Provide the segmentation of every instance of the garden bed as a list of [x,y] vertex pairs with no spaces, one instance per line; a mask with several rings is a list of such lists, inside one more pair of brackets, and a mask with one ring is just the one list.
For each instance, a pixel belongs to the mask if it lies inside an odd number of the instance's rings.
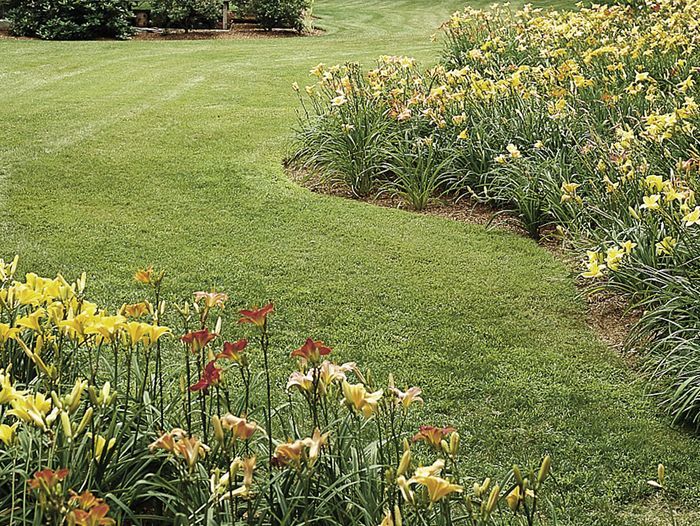
[[138,28],[132,39],[139,40],[235,40],[281,38],[287,38],[322,35],[323,31],[315,29],[300,33],[292,29],[275,29],[268,31],[255,24],[237,24],[228,30],[214,29],[198,29],[187,31],[180,29],[168,29],[152,28],[144,29]]

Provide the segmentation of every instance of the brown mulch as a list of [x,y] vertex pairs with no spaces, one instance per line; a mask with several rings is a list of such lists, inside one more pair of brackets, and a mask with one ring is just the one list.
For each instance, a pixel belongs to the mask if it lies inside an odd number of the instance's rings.
[[[414,212],[401,198],[387,195],[364,198],[358,198],[344,185],[328,185],[319,176],[285,164],[287,172],[291,179],[313,192],[358,200],[381,207],[398,208],[420,214],[434,216],[471,224],[484,225],[524,236],[528,234],[516,217],[502,213],[494,217],[498,210],[488,205],[472,199],[461,199],[457,202],[449,200],[434,200],[424,211]],[[632,326],[640,319],[642,312],[628,309],[628,304],[621,296],[603,292],[589,293],[586,289],[586,283],[577,279],[576,284],[587,303],[586,322],[609,347],[621,352]],[[552,231],[545,231],[539,244],[565,262],[572,272],[577,274],[579,262],[575,259],[563,240]],[[634,361],[634,356],[624,355],[630,361]]]
[[236,24],[231,30],[193,30],[186,32],[183,30],[173,30],[153,32],[149,31],[138,31],[132,38],[135,40],[243,40],[252,39],[285,38],[308,36],[317,36],[323,33],[321,30],[316,29],[299,33],[295,30],[283,29],[276,29],[267,31],[253,24]]
[[[320,29],[315,29],[301,33],[288,29],[276,29],[267,31],[254,24],[235,24],[231,30],[192,30],[188,32],[179,29],[151,31],[137,30],[131,38],[133,40],[208,40],[239,40],[319,36],[325,32]],[[39,40],[35,38],[14,36],[9,31],[0,30],[0,39],[13,40]]]

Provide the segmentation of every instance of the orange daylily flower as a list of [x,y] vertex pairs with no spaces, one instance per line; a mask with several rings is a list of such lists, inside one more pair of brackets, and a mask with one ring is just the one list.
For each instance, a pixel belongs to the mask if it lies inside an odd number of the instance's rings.
[[299,439],[293,442],[284,443],[277,446],[273,458],[273,465],[280,467],[283,467],[293,463],[297,467],[300,465],[303,455],[305,447],[304,441]]
[[71,523],[77,526],[111,526],[116,524],[115,520],[106,516],[110,512],[110,507],[104,502],[93,507],[88,511],[79,509],[72,512],[73,517],[69,517],[69,524]]
[[152,453],[156,449],[163,449],[171,453],[176,453],[176,442],[187,436],[187,432],[180,428],[174,428],[168,433],[164,433],[157,439],[149,445],[149,449]]
[[193,331],[181,337],[181,341],[189,345],[190,349],[193,353],[197,353],[203,349],[210,342],[216,338],[218,334],[209,332],[208,327],[198,331]]
[[260,308],[255,307],[249,310],[240,310],[239,312],[241,316],[238,323],[251,323],[260,328],[264,327],[268,315],[274,311],[274,305],[270,303],[265,306]]
[[69,468],[63,468],[55,471],[50,469],[46,469],[36,472],[33,478],[29,482],[31,489],[41,489],[45,491],[48,491],[55,487],[58,483],[62,481],[69,475]]
[[438,449],[441,447],[441,442],[446,436],[455,431],[455,429],[451,427],[446,427],[440,428],[433,426],[420,426],[418,433],[414,434],[413,441],[415,442],[422,441]]
[[197,437],[184,437],[176,443],[176,450],[183,458],[191,471],[194,467],[199,459],[205,457],[208,447],[201,442]]
[[230,430],[235,437],[242,440],[249,440],[258,428],[257,424],[248,421],[244,418],[237,417],[231,414],[228,414],[221,418],[221,423],[224,429]]
[[291,357],[299,357],[303,362],[318,363],[321,357],[330,354],[331,348],[327,346],[321,341],[315,341],[308,337],[305,344],[291,353]]
[[119,314],[126,317],[129,317],[138,319],[152,311],[152,307],[149,303],[144,301],[144,302],[135,303],[131,304],[125,304],[120,308]]
[[135,272],[134,277],[136,281],[146,285],[158,285],[162,280],[165,274],[165,271],[157,272],[154,270],[153,265],[149,265],[146,269],[140,269]]
[[71,507],[77,507],[83,510],[89,510],[94,507],[98,505],[103,503],[103,499],[98,498],[94,496],[91,492],[87,490],[80,494],[75,493],[73,490],[70,490],[71,497],[69,503]]

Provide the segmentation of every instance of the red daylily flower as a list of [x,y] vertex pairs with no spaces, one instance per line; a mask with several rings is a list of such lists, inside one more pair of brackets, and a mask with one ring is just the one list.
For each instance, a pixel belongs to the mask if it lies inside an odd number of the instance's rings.
[[206,365],[201,378],[198,382],[190,387],[190,391],[194,392],[208,389],[212,385],[217,385],[221,377],[221,369],[217,368],[215,360],[212,360]]
[[239,312],[241,316],[238,323],[251,323],[261,328],[265,325],[267,315],[274,311],[274,305],[270,303],[265,306],[260,308],[255,307],[249,310],[240,310]]
[[193,353],[197,353],[202,349],[210,342],[218,336],[216,333],[210,333],[208,329],[206,328],[200,330],[191,332],[181,337],[181,341],[189,345],[190,349]]
[[33,489],[41,489],[48,490],[54,487],[68,476],[69,472],[69,468],[63,468],[55,471],[50,469],[41,470],[35,473],[34,478],[29,481],[30,487]]
[[216,359],[228,359],[240,363],[242,359],[242,352],[246,347],[248,342],[247,339],[241,339],[235,342],[225,342],[223,346],[223,351],[215,356]]
[[305,344],[291,353],[291,357],[297,357],[312,363],[317,363],[320,361],[321,357],[330,354],[331,348],[327,346],[321,341],[315,341],[308,337]]
[[456,431],[453,427],[446,427],[440,428],[433,426],[420,426],[418,433],[414,434],[413,441],[415,442],[422,441],[436,448],[440,448],[441,441],[448,435]]

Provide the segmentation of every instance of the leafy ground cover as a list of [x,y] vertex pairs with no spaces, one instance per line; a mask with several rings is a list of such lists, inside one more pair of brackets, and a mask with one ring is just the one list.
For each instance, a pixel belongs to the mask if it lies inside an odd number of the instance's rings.
[[[340,357],[363,362],[380,378],[391,372],[405,383],[421,385],[429,405],[419,422],[454,426],[462,432],[467,470],[477,476],[508,470],[513,462],[535,466],[546,451],[553,455],[556,479],[567,502],[565,517],[572,524],[657,524],[659,513],[646,480],[653,476],[658,462],[666,463],[673,498],[687,524],[696,522],[700,443],[682,430],[673,429],[644,396],[643,385],[613,352],[605,348],[584,323],[584,310],[565,266],[530,240],[502,232],[312,194],[288,181],[280,166],[295,119],[296,96],[289,87],[316,64],[359,60],[371,64],[378,55],[409,54],[427,63],[437,60],[437,48],[429,42],[431,33],[461,3],[417,1],[327,2],[315,6],[325,37],[250,41],[44,43],[31,41],[1,41],[0,88],[0,194],[3,255],[22,254],[22,270],[76,276],[88,269],[91,297],[114,308],[138,297],[131,282],[134,267],[152,263],[169,271],[167,299],[180,299],[208,285],[231,294],[230,312],[249,303],[274,299],[280,313],[274,345],[288,352],[310,334],[331,344]],[[277,384],[286,382],[286,352],[271,358]]]

